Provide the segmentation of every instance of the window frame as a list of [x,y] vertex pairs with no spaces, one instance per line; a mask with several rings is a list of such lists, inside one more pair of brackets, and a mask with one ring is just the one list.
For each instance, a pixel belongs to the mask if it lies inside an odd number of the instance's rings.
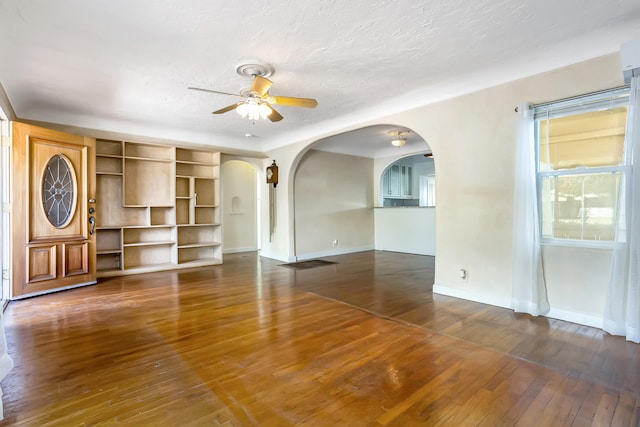
[[[542,199],[542,182],[544,178],[551,177],[586,175],[595,175],[605,173],[620,173],[620,180],[625,179],[630,170],[629,160],[623,155],[621,164],[616,166],[578,167],[571,169],[549,170],[540,171],[540,142],[539,137],[540,121],[549,119],[581,114],[601,110],[625,106],[629,106],[630,85],[615,88],[531,106],[533,114],[536,184],[539,233],[540,243],[544,245],[609,249],[614,247],[615,240],[591,240],[551,237],[543,237]],[[613,218],[617,217],[617,207]]]

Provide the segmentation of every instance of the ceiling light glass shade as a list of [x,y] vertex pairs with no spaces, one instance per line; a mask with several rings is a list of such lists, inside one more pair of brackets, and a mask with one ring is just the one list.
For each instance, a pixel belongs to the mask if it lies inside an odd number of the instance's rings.
[[258,100],[250,98],[246,101],[238,106],[236,110],[243,118],[247,118],[251,120],[259,120],[260,118],[265,119],[271,114],[272,110],[268,105],[262,103]]
[[395,139],[391,141],[391,143],[392,145],[398,147],[404,146],[406,142],[406,140],[402,139]]

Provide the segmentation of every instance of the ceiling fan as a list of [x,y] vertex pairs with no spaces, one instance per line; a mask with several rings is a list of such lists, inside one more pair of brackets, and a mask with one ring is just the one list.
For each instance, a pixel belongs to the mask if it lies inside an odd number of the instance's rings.
[[269,94],[269,90],[273,83],[271,80],[267,79],[264,75],[271,74],[271,71],[265,72],[253,65],[250,69],[243,68],[239,71],[242,66],[238,66],[236,70],[239,74],[249,77],[248,72],[253,79],[252,85],[248,90],[244,90],[237,94],[213,90],[194,87],[190,87],[187,89],[240,97],[244,100],[212,112],[215,114],[222,114],[234,110],[244,117],[254,120],[261,118],[276,122],[282,120],[283,116],[274,109],[271,105],[279,105],[297,107],[314,108],[318,105],[316,99],[279,96],[274,96]]

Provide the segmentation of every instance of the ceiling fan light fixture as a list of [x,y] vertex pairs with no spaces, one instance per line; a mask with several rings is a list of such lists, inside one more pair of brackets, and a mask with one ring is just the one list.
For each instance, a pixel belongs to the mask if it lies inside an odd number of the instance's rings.
[[391,144],[396,147],[401,147],[405,145],[406,141],[405,137],[409,134],[409,131],[403,130],[394,130],[396,131],[391,131],[387,132],[388,135],[392,137]]
[[252,98],[248,98],[245,102],[239,104],[236,110],[243,118],[247,118],[254,121],[258,120],[261,118],[266,120],[273,110],[266,104]]

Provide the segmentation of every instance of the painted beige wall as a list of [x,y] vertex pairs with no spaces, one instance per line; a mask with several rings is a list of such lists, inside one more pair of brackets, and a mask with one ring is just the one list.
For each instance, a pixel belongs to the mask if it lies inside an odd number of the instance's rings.
[[[420,109],[407,115],[408,124],[422,135],[433,149],[437,172],[436,281],[437,291],[505,306],[510,306],[511,286],[511,264],[512,216],[515,139],[517,120],[514,107],[522,101],[543,102],[618,86],[623,83],[617,55],[612,55],[496,87]],[[552,308],[558,311],[593,314],[595,298],[601,308],[607,282],[601,283],[601,275],[593,274],[586,282],[579,280],[567,280],[567,275],[551,275],[548,281],[549,295],[553,295]],[[577,272],[584,269],[593,255],[590,251],[571,248],[557,248],[560,252],[571,256],[544,257],[545,267],[550,271],[556,271],[560,262],[564,270]],[[460,268],[468,270],[468,278],[465,282],[457,276]],[[600,291],[588,294],[583,292],[585,288]]]
[[373,159],[325,152],[309,149],[302,158],[296,170],[294,190],[295,228],[295,241],[296,255],[299,260],[341,253],[372,249],[374,245],[373,184]]
[[222,163],[222,177],[221,181],[222,193],[223,235],[223,249],[224,253],[244,252],[257,250],[257,214],[256,171],[254,166],[246,161],[238,160],[229,160]]
[[[509,306],[511,293],[511,258],[513,186],[516,124],[515,106],[524,101],[539,103],[623,85],[618,54],[613,54],[419,108],[327,132],[318,139],[374,124],[393,123],[410,128],[424,138],[433,150],[437,177],[436,240],[436,291],[501,306]],[[589,250],[558,247],[563,256],[545,258],[545,265],[552,273],[560,270],[560,262],[563,274],[551,274],[548,283],[553,309],[558,313],[574,313],[578,316],[600,316],[606,283],[602,283],[602,274],[595,274],[595,269],[607,264],[608,251],[604,251],[597,266],[592,266],[593,253]],[[291,258],[295,251],[293,240],[293,193],[287,193],[293,180],[289,173],[297,167],[301,154],[316,140],[304,140],[270,152],[286,165],[280,175],[286,183],[279,196],[279,230],[271,247],[276,255]],[[565,273],[585,271],[585,265],[590,267],[581,277],[587,280],[569,280],[573,275]],[[460,267],[468,271],[467,281],[458,277]],[[374,182],[374,193],[378,194],[379,182]],[[584,293],[584,289],[593,290],[591,294]],[[588,274],[592,267],[594,274]]]
[[389,208],[375,208],[375,250],[381,250],[435,256],[435,208],[419,207],[393,207]]

